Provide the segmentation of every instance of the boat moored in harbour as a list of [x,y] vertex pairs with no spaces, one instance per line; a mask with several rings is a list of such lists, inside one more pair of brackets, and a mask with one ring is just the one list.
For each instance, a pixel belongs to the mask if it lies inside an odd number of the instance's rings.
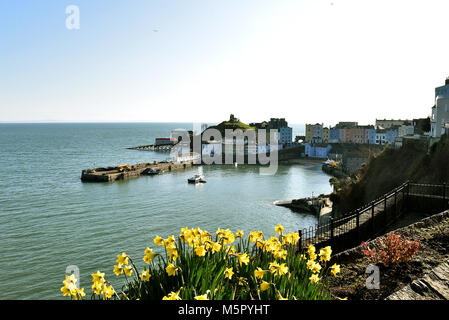
[[192,177],[188,179],[188,183],[194,184],[201,183],[206,183],[206,180],[204,179],[204,175],[199,173],[197,174],[196,174]]

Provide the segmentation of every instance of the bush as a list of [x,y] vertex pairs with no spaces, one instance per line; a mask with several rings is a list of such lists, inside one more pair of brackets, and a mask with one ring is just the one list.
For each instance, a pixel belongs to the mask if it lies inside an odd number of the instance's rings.
[[366,242],[362,242],[362,252],[371,262],[376,264],[380,263],[386,266],[388,266],[402,262],[406,262],[412,259],[412,258],[418,251],[421,245],[420,241],[413,241],[395,232],[391,232],[385,237],[378,237],[373,243],[374,247],[372,249]]
[[[91,299],[103,299],[200,300],[208,299],[223,300],[243,300],[256,299],[260,300],[285,299],[329,299],[330,295],[326,284],[329,273],[336,275],[340,270],[339,265],[327,266],[332,251],[330,247],[322,248],[319,253],[315,253],[315,247],[311,246],[300,256],[296,251],[296,245],[299,238],[299,233],[283,234],[284,228],[279,224],[274,228],[278,235],[268,239],[259,231],[252,231],[245,241],[243,231],[238,230],[235,234],[228,230],[218,229],[214,237],[206,230],[182,228],[179,237],[170,236],[166,239],[157,236],[153,243],[161,249],[159,254],[149,248],[145,250],[143,260],[145,266],[140,273],[131,257],[124,253],[118,255],[117,263],[114,267],[114,274],[124,277],[124,284],[121,293],[116,292],[100,271],[92,275],[92,292]],[[76,289],[76,279],[67,275],[61,290],[63,294],[79,300],[85,296],[84,289]]]

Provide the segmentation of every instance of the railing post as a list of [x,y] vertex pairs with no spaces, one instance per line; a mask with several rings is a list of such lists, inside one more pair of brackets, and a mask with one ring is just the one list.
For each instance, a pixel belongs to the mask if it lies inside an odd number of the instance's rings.
[[330,218],[330,222],[331,232],[331,240],[333,240],[334,236],[334,220],[331,216]]
[[374,202],[372,202],[371,207],[371,223],[372,235],[374,235],[375,228],[374,227],[374,223],[375,209]]
[[394,217],[397,218],[397,191],[395,191],[394,196]]
[[445,210],[446,208],[446,182],[444,182],[442,186],[443,188],[442,192],[443,200],[442,210]]
[[301,252],[302,248],[302,230],[298,230],[299,237],[298,244],[298,252]]
[[356,226],[357,240],[359,243],[360,239],[360,215],[361,211],[362,210],[358,209],[356,211]]

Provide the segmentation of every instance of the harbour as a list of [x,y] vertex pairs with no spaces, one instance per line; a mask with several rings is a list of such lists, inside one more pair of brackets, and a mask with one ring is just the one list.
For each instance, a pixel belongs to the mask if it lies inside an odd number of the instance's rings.
[[[144,145],[174,129],[193,124],[125,123],[83,124],[14,124],[0,125],[2,156],[0,160],[0,175],[11,177],[4,181],[0,198],[2,213],[0,217],[0,240],[4,245],[4,253],[9,259],[0,261],[0,268],[4,273],[0,289],[0,297],[4,299],[64,299],[60,294],[61,275],[68,265],[78,265],[81,273],[81,286],[89,286],[91,275],[99,269],[106,271],[106,277],[117,285],[112,269],[117,254],[124,251],[139,261],[146,246],[152,246],[155,235],[166,236],[179,233],[180,226],[198,227],[214,232],[218,227],[247,231],[258,229],[268,235],[273,234],[273,226],[281,222],[288,232],[315,225],[318,219],[314,214],[294,212],[290,209],[274,205],[274,201],[295,199],[332,192],[328,175],[322,172],[320,161],[305,161],[300,164],[280,164],[275,176],[260,176],[258,167],[253,165],[196,165],[153,175],[140,174],[136,178],[116,180],[112,183],[84,183],[80,178],[81,168],[102,168],[115,167],[119,164],[144,164],[167,161],[168,153],[151,151],[140,152],[125,148],[130,145]],[[187,180],[201,170],[208,183],[189,184]],[[22,272],[26,263],[28,272]]]

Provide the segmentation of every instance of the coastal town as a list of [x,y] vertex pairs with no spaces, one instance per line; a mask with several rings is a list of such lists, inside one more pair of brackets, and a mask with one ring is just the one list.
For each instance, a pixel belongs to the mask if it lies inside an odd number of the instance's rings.
[[[194,130],[172,132],[170,137],[156,137],[154,144],[127,148],[133,150],[170,152],[170,156],[164,162],[169,164],[168,171],[178,167],[184,168],[193,164],[203,164],[208,159],[213,159],[212,163],[219,164],[225,163],[225,151],[231,145],[232,157],[231,164],[245,163],[256,164],[249,161],[250,157],[277,151],[279,162],[290,163],[307,159],[323,161],[322,170],[337,177],[343,177],[354,173],[369,162],[370,157],[377,155],[385,148],[398,149],[407,144],[414,144],[428,150],[440,139],[442,135],[449,132],[449,76],[443,85],[435,88],[435,103],[429,110],[429,116],[425,118],[403,119],[376,119],[374,124],[361,125],[353,121],[341,121],[333,126],[326,126],[322,123],[305,124],[305,135],[293,137],[293,129],[284,118],[271,118],[267,121],[244,123],[232,113],[228,119],[216,125],[201,124],[201,132]],[[127,164],[115,167],[82,170],[82,181],[111,181],[145,173],[144,169],[132,170]],[[236,147],[237,141],[234,137],[226,137],[226,131],[240,132],[244,135],[241,149]],[[268,132],[263,144],[255,138],[258,132]],[[149,168],[159,163],[137,164],[138,168]],[[253,144],[247,135],[254,131]],[[206,132],[212,128],[214,136],[207,136]],[[269,131],[274,132],[274,141],[269,138]],[[187,135],[185,140],[182,136],[183,132]],[[195,146],[195,141],[199,141],[199,146]]]
[[[399,148],[408,143],[417,143],[426,144],[429,148],[440,139],[441,135],[449,131],[449,113],[448,109],[449,95],[449,76],[444,85],[435,88],[435,104],[429,110],[429,116],[424,118],[404,119],[376,119],[374,124],[361,125],[357,122],[349,121],[340,121],[336,125],[326,127],[323,123],[305,124],[305,135],[293,137],[293,129],[288,124],[285,118],[272,118],[268,121],[257,123],[244,124],[232,114],[229,120],[222,123],[222,127],[245,130],[276,130],[277,148],[281,154],[288,154],[287,158],[280,158],[284,160],[299,158],[324,159],[348,173],[352,172],[368,161],[370,155],[374,154],[385,147]],[[223,151],[221,147],[211,147],[211,143],[216,145],[219,141],[209,141],[202,144],[202,156]],[[156,139],[156,145],[165,145],[164,138]],[[167,143],[175,145],[177,140],[173,139]],[[246,149],[245,153],[257,152]],[[264,145],[263,151],[269,150]],[[203,125],[202,130],[208,127]]]

